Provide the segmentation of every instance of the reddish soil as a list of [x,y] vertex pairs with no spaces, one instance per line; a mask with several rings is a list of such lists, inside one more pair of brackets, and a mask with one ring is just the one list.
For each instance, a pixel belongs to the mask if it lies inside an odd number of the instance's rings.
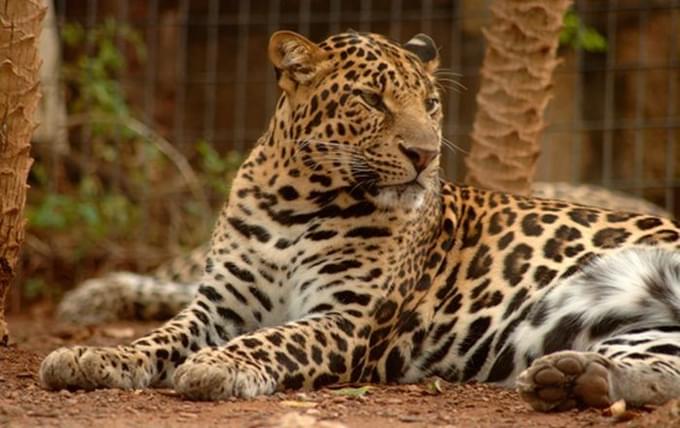
[[251,400],[236,400],[220,402],[192,402],[183,400],[169,390],[141,390],[137,391],[101,390],[90,392],[50,392],[42,390],[38,384],[37,371],[42,358],[51,350],[60,346],[79,343],[98,345],[124,343],[143,333],[154,325],[138,323],[117,323],[90,329],[57,324],[47,318],[39,320],[17,318],[9,320],[13,335],[11,346],[0,349],[0,427],[43,426],[94,427],[161,426],[308,427],[334,428],[343,427],[395,428],[400,427],[510,427],[611,427],[680,427],[680,401],[672,402],[658,409],[636,410],[625,414],[626,421],[617,420],[605,411],[591,410],[544,414],[532,411],[521,401],[515,392],[480,384],[457,385],[440,382],[434,388],[434,380],[417,385],[383,386],[370,386],[365,394],[356,397],[348,394],[357,389],[326,389],[314,392],[276,394]]

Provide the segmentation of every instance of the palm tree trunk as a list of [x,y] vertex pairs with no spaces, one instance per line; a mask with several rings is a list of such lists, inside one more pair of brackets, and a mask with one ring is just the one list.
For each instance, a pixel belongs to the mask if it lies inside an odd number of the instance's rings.
[[484,30],[487,46],[481,71],[482,81],[477,97],[478,107],[471,136],[472,146],[466,161],[468,172],[466,180],[469,184],[491,189],[526,195],[530,194],[537,159],[540,152],[539,139],[545,126],[543,115],[551,95],[551,86],[553,70],[559,62],[556,58],[556,54],[563,17],[572,0],[496,0],[491,8],[492,19],[490,27]]
[[10,285],[14,278],[18,261],[20,248],[23,242],[25,221],[23,213],[26,199],[27,181],[28,173],[33,160],[30,156],[30,141],[35,125],[33,118],[40,98],[39,87],[39,76],[40,61],[37,51],[38,40],[45,8],[39,0],[0,0],[0,260],[0,344],[7,344],[9,337],[7,325],[4,316],[5,299]]

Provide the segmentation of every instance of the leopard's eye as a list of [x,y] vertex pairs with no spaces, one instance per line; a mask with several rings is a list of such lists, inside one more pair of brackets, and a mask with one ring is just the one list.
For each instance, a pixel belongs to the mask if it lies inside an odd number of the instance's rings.
[[438,107],[439,103],[439,99],[434,97],[430,97],[425,99],[425,107],[426,111],[431,112],[435,110]]
[[375,92],[365,91],[361,91],[360,95],[363,101],[368,105],[373,108],[381,111],[385,111],[386,107],[380,94]]

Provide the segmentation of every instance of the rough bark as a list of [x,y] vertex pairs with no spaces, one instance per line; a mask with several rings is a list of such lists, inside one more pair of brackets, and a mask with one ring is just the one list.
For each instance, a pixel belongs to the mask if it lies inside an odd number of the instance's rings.
[[37,50],[38,39],[45,8],[39,0],[0,0],[0,201],[0,344],[6,344],[9,336],[4,316],[5,299],[10,285],[14,278],[24,234],[25,221],[23,213],[26,197],[28,173],[33,160],[30,156],[30,139],[35,127],[33,119],[40,98],[39,87],[39,75],[40,61]]
[[553,70],[559,62],[556,58],[559,33],[564,15],[572,0],[496,0],[491,7],[492,19],[490,26],[483,30],[487,44],[481,73],[482,79],[477,99],[478,107],[471,136],[472,146],[466,164],[468,169],[467,182],[480,187],[529,195],[536,166],[536,161],[540,152],[539,139],[544,128],[544,111],[550,99]]

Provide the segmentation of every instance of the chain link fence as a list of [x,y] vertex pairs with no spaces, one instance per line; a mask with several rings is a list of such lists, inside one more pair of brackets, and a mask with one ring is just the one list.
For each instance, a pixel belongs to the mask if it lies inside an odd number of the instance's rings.
[[[273,111],[278,92],[266,53],[269,36],[278,29],[293,29],[316,41],[349,28],[385,34],[401,42],[422,31],[439,43],[442,66],[458,76],[444,96],[446,137],[460,148],[443,156],[443,168],[449,179],[463,179],[463,159],[468,148],[484,46],[481,29],[488,21],[488,1],[470,0],[256,0],[52,0],[53,19],[48,22],[43,81],[50,110],[45,111],[35,147],[37,162],[32,176],[33,194],[29,202],[30,233],[25,270],[35,277],[35,272],[62,271],[45,281],[73,284],[84,276],[114,268],[144,269],[207,238],[214,214],[227,190],[224,184],[238,164],[239,156],[258,139]],[[556,72],[554,98],[549,110],[537,180],[596,184],[644,197],[679,215],[680,153],[680,97],[679,62],[680,0],[576,0],[560,52],[565,61]],[[54,212],[61,212],[65,220],[55,226]],[[55,240],[54,227],[62,233],[63,241]],[[73,234],[87,242],[73,241]]]

